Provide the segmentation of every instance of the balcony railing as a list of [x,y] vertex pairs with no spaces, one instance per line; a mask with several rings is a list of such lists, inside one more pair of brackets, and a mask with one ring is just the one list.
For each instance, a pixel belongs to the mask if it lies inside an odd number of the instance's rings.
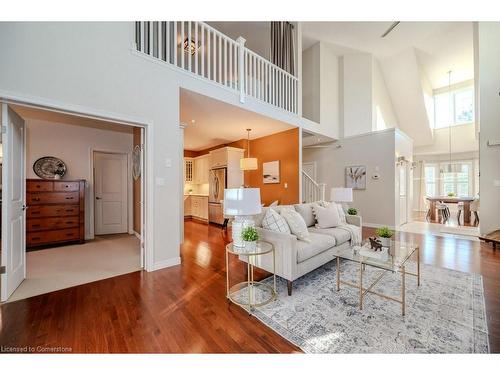
[[141,21],[135,23],[135,41],[137,50],[159,60],[163,61],[193,74],[201,78],[209,80],[239,93],[241,102],[245,102],[245,98],[249,96],[292,113],[298,114],[298,79],[294,76],[245,47],[245,40],[241,37],[236,40],[232,39],[205,23],[190,21],[169,21],[157,22]]

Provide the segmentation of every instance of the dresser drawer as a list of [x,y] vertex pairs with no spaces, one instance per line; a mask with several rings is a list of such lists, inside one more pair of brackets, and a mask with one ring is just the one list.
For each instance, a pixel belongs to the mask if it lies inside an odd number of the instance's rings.
[[72,228],[79,226],[79,216],[67,217],[44,218],[40,219],[32,219],[27,222],[27,230],[28,232],[44,230],[50,230]]
[[72,229],[67,229],[50,231],[40,232],[31,232],[27,233],[27,242],[28,246],[40,245],[48,243],[56,242],[73,241],[80,240],[79,228]]
[[32,205],[49,204],[79,204],[79,192],[67,193],[46,193],[42,192],[40,193],[27,193],[27,202],[28,206]]
[[28,192],[49,192],[53,191],[53,186],[54,186],[52,181],[27,181],[26,187]]
[[54,181],[54,191],[66,192],[73,191],[79,191],[79,182],[76,182]]
[[35,218],[47,217],[58,216],[58,217],[63,216],[74,216],[79,215],[80,207],[76,205],[77,206],[67,205],[41,205],[29,207],[27,211],[27,215],[28,219]]

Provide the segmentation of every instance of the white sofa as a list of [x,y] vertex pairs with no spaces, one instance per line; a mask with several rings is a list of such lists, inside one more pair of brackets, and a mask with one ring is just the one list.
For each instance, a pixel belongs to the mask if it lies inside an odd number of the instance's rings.
[[[295,235],[276,232],[264,229],[261,226],[266,209],[254,218],[260,239],[271,243],[275,246],[276,275],[286,279],[288,284],[288,296],[292,293],[293,281],[334,259],[333,253],[335,249],[350,247],[350,233],[344,229],[338,228],[319,229],[315,227],[316,221],[312,209],[312,203],[271,207],[279,213],[285,207],[297,211],[304,219],[308,228],[311,242],[299,240]],[[272,256],[268,255],[256,256],[255,265],[269,272],[273,271]],[[346,215],[346,223],[362,227],[362,220],[360,216]],[[247,261],[247,257],[241,256],[241,261]]]

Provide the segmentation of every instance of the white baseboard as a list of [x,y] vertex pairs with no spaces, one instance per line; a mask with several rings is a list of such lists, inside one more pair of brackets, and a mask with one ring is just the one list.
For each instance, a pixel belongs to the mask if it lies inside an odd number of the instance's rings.
[[383,224],[369,223],[363,222],[363,227],[377,228],[386,227],[387,227],[392,230],[396,230],[396,227],[394,226],[387,225]]
[[141,233],[140,235],[138,232],[134,231],[131,233],[140,240],[142,239]]
[[179,257],[174,257],[176,258],[172,258],[154,263],[152,271],[160,270],[161,269],[170,267],[175,266],[181,264],[181,258]]

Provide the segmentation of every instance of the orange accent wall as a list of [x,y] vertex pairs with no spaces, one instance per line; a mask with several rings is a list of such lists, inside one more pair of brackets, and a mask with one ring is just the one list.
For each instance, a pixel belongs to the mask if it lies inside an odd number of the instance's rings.
[[[136,233],[141,234],[141,207],[140,203],[141,195],[141,182],[142,176],[138,179],[133,181],[133,228]],[[133,132],[133,146],[140,145],[141,143],[141,129],[137,127],[134,127]]]
[[[258,158],[258,169],[254,171],[245,171],[245,185],[252,187],[261,189],[261,201],[267,205],[278,199],[279,204],[294,204],[299,203],[299,130],[296,128],[250,141],[250,156]],[[263,163],[277,160],[280,162],[280,184],[263,184]],[[241,140],[236,142],[238,145],[231,144],[231,146],[236,147],[246,148],[246,141]],[[285,183],[289,184],[287,188],[283,187]]]
[[[277,199],[280,204],[294,204],[299,203],[299,131],[297,127],[286,131],[255,139],[250,141],[250,145],[251,157],[256,157],[258,160],[258,169],[254,171],[244,171],[244,182],[246,186],[261,188],[261,196],[262,202],[268,205]],[[262,167],[263,162],[280,161],[280,184],[263,184]],[[245,158],[247,154],[247,139],[242,139],[231,143],[218,145],[205,150],[197,151],[184,150],[184,157],[194,157],[206,154],[212,150],[227,146],[245,149]],[[283,187],[285,183],[289,184],[287,188]]]

